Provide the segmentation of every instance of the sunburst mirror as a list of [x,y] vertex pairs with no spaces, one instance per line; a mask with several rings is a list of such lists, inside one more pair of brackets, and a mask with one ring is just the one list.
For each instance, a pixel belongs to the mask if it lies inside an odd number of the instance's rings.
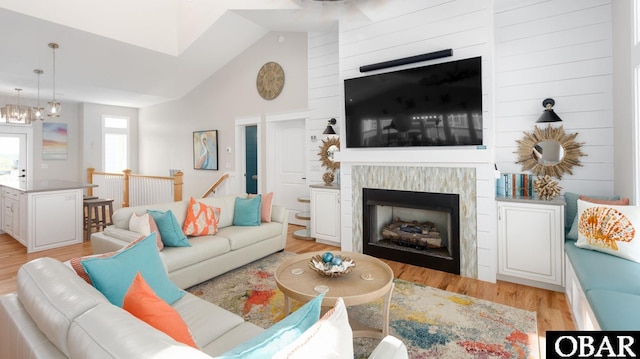
[[340,167],[340,163],[334,160],[334,156],[335,152],[339,151],[340,145],[339,138],[333,137],[329,137],[322,141],[322,145],[319,147],[320,151],[318,153],[319,157],[323,167],[324,167],[329,171],[334,171]]
[[518,156],[517,163],[522,164],[522,171],[528,171],[537,176],[542,176],[547,175],[561,179],[565,173],[573,174],[571,169],[575,166],[582,166],[579,158],[587,155],[582,152],[581,147],[584,144],[576,142],[575,139],[578,133],[565,133],[563,126],[555,127],[549,125],[545,128],[540,128],[535,126],[533,132],[524,132],[523,138],[517,141],[519,147],[517,152]]

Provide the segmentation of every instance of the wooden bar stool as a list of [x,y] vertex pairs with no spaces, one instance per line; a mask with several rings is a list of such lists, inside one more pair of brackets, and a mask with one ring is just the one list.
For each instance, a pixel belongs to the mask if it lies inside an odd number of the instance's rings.
[[89,240],[93,227],[98,231],[103,230],[107,226],[113,224],[112,219],[113,209],[112,205],[114,200],[110,199],[95,198],[93,199],[86,199],[83,201],[84,209],[84,220],[85,240]]

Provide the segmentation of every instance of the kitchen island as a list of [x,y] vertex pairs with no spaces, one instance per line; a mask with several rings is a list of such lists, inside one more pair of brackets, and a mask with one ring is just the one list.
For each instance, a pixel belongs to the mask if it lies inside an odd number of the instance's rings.
[[4,182],[0,183],[2,205],[1,229],[27,247],[27,253],[35,252],[83,242],[83,190],[96,185],[70,181],[50,180],[48,181],[16,182]]

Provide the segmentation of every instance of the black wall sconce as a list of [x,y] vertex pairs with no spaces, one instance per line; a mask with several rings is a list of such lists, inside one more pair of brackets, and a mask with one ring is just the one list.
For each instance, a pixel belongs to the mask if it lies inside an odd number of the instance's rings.
[[327,126],[323,132],[323,134],[336,134],[335,130],[333,129],[332,125],[335,125],[337,122],[335,118],[331,118],[328,122]]
[[553,107],[555,105],[555,101],[551,98],[545,98],[542,103],[545,109],[542,114],[535,123],[558,122],[562,122],[561,118],[554,112]]

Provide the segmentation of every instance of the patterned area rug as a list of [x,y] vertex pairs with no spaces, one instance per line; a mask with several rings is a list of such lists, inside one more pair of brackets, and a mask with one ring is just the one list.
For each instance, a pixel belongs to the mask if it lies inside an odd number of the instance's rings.
[[[396,279],[390,310],[390,333],[403,341],[408,349],[410,358],[539,358],[537,329],[535,312],[531,312]],[[283,318],[283,294],[277,289],[273,275],[278,263],[294,254],[283,252],[267,257],[188,289],[191,293],[243,317],[248,321],[266,329]],[[373,327],[381,327],[381,300],[365,305],[349,307],[349,316]],[[355,358],[367,358],[379,341],[371,339],[357,337],[354,341]]]

